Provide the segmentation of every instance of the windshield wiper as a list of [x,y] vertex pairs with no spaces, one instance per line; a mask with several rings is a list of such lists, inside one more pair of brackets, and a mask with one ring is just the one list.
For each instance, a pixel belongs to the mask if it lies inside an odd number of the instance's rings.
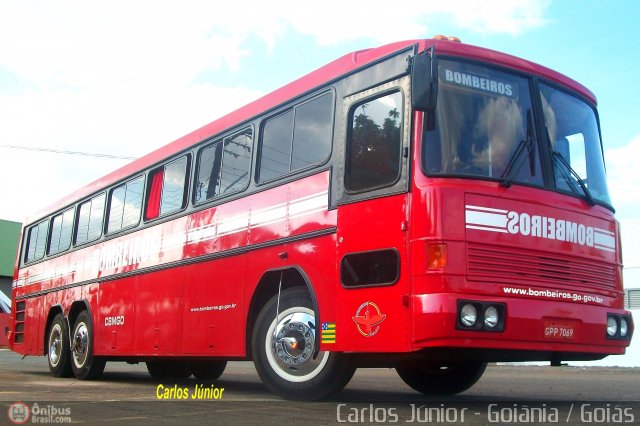
[[559,161],[566,169],[569,173],[569,176],[566,172],[562,173],[565,175],[565,179],[575,192],[578,192],[570,177],[573,176],[575,180],[578,184],[582,190],[585,196],[586,201],[590,206],[594,206],[596,204],[594,199],[591,194],[584,181],[561,154],[556,151],[552,149],[551,151],[552,153],[553,159]]
[[533,118],[531,109],[527,109],[527,124],[526,139],[520,141],[515,151],[509,161],[500,178],[501,179],[500,186],[508,188],[512,185],[513,176],[517,174],[522,164],[522,153],[527,149],[531,175],[535,177],[535,152],[534,145],[533,122]]

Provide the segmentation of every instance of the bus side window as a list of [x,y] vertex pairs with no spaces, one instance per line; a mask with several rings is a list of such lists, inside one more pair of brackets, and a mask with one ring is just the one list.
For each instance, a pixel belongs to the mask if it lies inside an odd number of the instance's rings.
[[59,253],[67,250],[70,248],[72,236],[74,212],[73,209],[69,209],[64,212],[53,217],[51,235],[48,254],[50,255]]
[[29,235],[27,248],[27,252],[25,260],[26,262],[30,262],[42,259],[44,257],[49,225],[49,221],[45,220],[36,225],[32,226],[29,230]]
[[125,229],[134,227],[139,223],[142,200],[142,196],[144,185],[144,177],[140,176],[132,180],[113,189],[110,195],[109,214],[107,226],[107,233],[113,233]]
[[162,167],[153,170],[150,174],[150,180],[151,184],[147,196],[147,202],[145,212],[145,220],[150,220],[182,209],[186,203],[186,188],[188,164],[188,158],[184,156]]
[[197,204],[221,196],[243,191],[248,186],[252,154],[252,129],[248,128],[202,148],[198,154],[198,161],[193,203]]
[[401,168],[400,155],[402,143],[402,124],[403,120],[402,111],[403,100],[401,92],[395,92],[360,104],[351,110],[349,118],[350,124],[350,133],[347,148],[345,187],[349,192],[358,192],[380,188],[392,185],[396,182],[400,175]]
[[262,134],[259,158],[258,180],[262,182],[270,180],[297,170],[303,169],[313,165],[323,163],[329,156],[331,149],[334,98],[332,92],[327,92],[265,121]]
[[75,244],[77,245],[86,243],[97,240],[102,234],[102,220],[104,217],[104,201],[106,197],[103,193],[83,203],[78,208],[78,212],[76,220],[76,237]]
[[104,207],[106,198],[104,193],[103,193],[83,203],[78,208],[76,232],[75,244],[78,245],[97,240],[102,234],[102,229],[104,214]]

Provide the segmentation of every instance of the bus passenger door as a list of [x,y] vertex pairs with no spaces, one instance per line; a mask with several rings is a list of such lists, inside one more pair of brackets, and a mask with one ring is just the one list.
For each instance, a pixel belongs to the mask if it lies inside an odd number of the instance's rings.
[[337,316],[336,350],[340,350],[342,336],[348,343],[344,350],[379,352],[405,350],[409,308],[403,305],[403,295],[407,293],[407,270],[405,256],[407,245],[410,129],[409,84],[407,76],[343,98],[343,124],[340,138],[342,146],[333,188],[338,211],[337,258],[340,284],[336,294]]

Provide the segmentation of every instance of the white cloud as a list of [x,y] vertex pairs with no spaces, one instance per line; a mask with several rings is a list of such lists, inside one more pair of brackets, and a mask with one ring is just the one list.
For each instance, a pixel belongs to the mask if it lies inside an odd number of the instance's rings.
[[[441,18],[481,33],[491,32],[517,34],[542,24],[546,3],[535,0],[502,0],[439,2],[409,1],[397,6],[386,1],[352,2],[330,0],[314,5],[288,0],[277,3],[246,0],[222,3],[205,0],[186,0],[179,3],[146,0],[132,1],[115,0],[105,3],[90,3],[71,0],[27,2],[0,2],[0,145],[17,145],[135,156],[139,156],[176,138],[257,97],[259,93],[250,87],[222,87],[197,83],[199,75],[238,69],[248,55],[286,43],[290,37],[308,36],[324,45],[360,39],[368,40],[370,44],[415,37],[425,37]],[[7,150],[0,147],[0,155],[7,166],[0,169],[0,199],[12,201],[0,203],[0,217],[17,220],[86,183],[122,165],[121,161]],[[8,87],[7,76],[18,84]]]
[[3,2],[0,8],[0,63],[21,78],[45,88],[55,84],[78,88],[99,84],[108,87],[147,85],[153,84],[159,87],[174,81],[191,81],[201,69],[217,69],[222,66],[234,69],[240,66],[240,60],[261,46],[252,46],[247,42],[254,38],[261,40],[270,48],[292,34],[288,30],[312,36],[322,45],[357,39],[366,39],[381,42],[417,37],[425,37],[440,20],[449,19],[463,28],[482,33],[498,33],[519,34],[544,23],[543,15],[548,2],[536,0],[502,0],[434,2],[411,0],[396,8],[387,1],[351,2],[328,0],[316,5],[289,0],[278,3],[238,0],[224,5],[206,0],[186,0],[178,6],[169,2],[142,0],[133,2],[116,0],[100,4],[60,0],[61,1]]
[[605,152],[609,185],[617,217],[621,224],[621,229],[624,264],[628,267],[640,267],[640,192],[638,188],[638,172],[637,159],[640,155],[640,134],[627,144],[618,148],[610,149]]
[[[0,96],[0,145],[12,145],[36,147],[49,147],[65,150],[133,156],[140,156],[160,147],[254,99],[261,94],[257,91],[245,88],[222,88],[209,85],[201,85],[158,92],[142,89],[132,94],[127,91],[107,91],[95,89],[80,92],[58,91],[36,93],[32,91],[18,96]],[[0,218],[19,221],[78,188],[124,165],[127,161],[17,150],[0,148],[3,166],[0,170],[0,199],[8,200],[0,204]]]

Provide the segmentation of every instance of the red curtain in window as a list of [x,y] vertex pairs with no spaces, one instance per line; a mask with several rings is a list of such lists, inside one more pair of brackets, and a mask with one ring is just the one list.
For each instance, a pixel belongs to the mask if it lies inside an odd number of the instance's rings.
[[163,182],[164,169],[160,169],[160,170],[153,174],[151,186],[145,214],[145,220],[153,219],[158,217],[160,212],[160,206]]

